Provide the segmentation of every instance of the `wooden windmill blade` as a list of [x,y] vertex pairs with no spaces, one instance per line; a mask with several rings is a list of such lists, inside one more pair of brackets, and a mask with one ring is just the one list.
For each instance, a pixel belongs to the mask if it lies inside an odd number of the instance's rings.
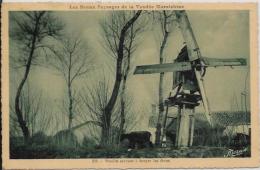
[[[175,12],[181,31],[182,35],[187,46],[189,61],[192,61],[197,60],[202,58],[199,48],[192,29],[187,15],[185,11],[184,10],[182,11],[177,11]],[[194,68],[195,75],[197,80],[199,89],[202,99],[203,104],[205,111],[205,115],[210,125],[212,126],[211,116],[209,104],[206,95],[206,93],[203,82],[203,79],[199,71],[196,70],[196,68]]]
[[187,71],[192,69],[190,62],[178,62],[174,63],[170,63],[160,64],[147,65],[137,66],[134,72],[134,74],[148,74],[157,73],[168,72],[183,71]]
[[187,46],[188,56],[189,56],[189,60],[192,61],[199,59],[201,57],[200,54],[199,48],[193,32],[187,15],[185,10],[181,10],[179,11],[175,11],[176,17],[179,24],[180,29],[185,42]]
[[226,59],[214,58],[202,57],[203,64],[208,67],[212,67],[227,66],[243,66],[247,65],[247,62],[245,58],[224,58]]
[[195,70],[195,74],[197,79],[198,84],[200,93],[201,94],[202,102],[204,107],[205,113],[206,118],[211,126],[213,125],[211,118],[211,113],[209,104],[206,93],[204,86],[203,78],[200,73],[200,72]]

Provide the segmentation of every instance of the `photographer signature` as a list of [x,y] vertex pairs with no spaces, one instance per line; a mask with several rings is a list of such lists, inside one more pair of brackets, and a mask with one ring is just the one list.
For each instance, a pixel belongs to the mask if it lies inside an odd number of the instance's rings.
[[239,150],[228,149],[228,153],[225,155],[223,156],[226,157],[235,157],[241,155],[249,150],[246,148],[243,149]]

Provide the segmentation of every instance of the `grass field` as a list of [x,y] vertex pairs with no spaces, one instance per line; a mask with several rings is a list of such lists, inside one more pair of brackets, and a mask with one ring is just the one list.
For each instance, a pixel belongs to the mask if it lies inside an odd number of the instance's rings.
[[235,149],[231,150],[230,148],[222,147],[207,147],[203,146],[203,147],[198,146],[194,147],[178,149],[176,148],[164,148],[134,149],[132,150],[120,148],[105,148],[101,149],[93,148],[86,148],[82,147],[74,148],[61,148],[53,147],[49,145],[45,145],[37,146],[32,145],[30,146],[19,146],[13,147],[10,151],[10,159],[46,159],[50,158],[53,159],[58,158],[56,159],[63,158],[186,158],[184,157],[193,158],[212,158],[214,157],[219,158],[228,156],[245,157],[250,157],[250,149],[246,148]]

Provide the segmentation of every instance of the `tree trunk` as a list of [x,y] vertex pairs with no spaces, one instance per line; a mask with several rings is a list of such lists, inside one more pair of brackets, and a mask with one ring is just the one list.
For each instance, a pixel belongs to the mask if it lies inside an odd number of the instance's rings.
[[[124,93],[123,96],[121,98],[121,106],[120,119],[119,134],[118,133],[119,141],[120,143],[120,137],[122,133],[124,133],[125,118],[125,104]],[[125,86],[125,82],[124,81],[123,86]]]
[[[155,143],[158,147],[160,145],[161,141],[160,142],[161,136],[161,129],[162,125],[161,125],[164,109],[163,89],[163,87],[164,73],[160,73],[159,88],[159,111],[158,120],[156,128],[156,132]],[[164,58],[163,54],[165,47],[166,44],[168,39],[169,33],[166,28],[167,26],[167,20],[166,16],[165,16],[164,21],[164,34],[162,43],[160,49],[159,60],[160,64],[163,64],[163,60]],[[164,14],[164,15],[166,15],[165,11]]]
[[118,140],[120,144],[120,137],[123,132],[124,132],[125,118],[125,110],[126,94],[126,83],[127,79],[130,69],[130,64],[131,50],[133,42],[133,24],[131,27],[130,39],[130,43],[129,46],[127,50],[127,57],[125,61],[125,70],[124,74],[122,87],[121,102],[121,108],[120,119],[119,135],[118,133],[119,140]]
[[27,61],[24,75],[19,85],[16,93],[15,102],[15,110],[18,120],[19,125],[22,130],[23,135],[26,143],[27,141],[28,143],[30,136],[30,134],[29,129],[27,125],[25,120],[24,119],[20,104],[20,98],[22,91],[22,90],[27,79],[30,71],[32,60],[34,53],[36,40],[36,36],[38,28],[38,24],[40,22],[37,20],[35,28],[30,51],[29,56]]
[[109,129],[107,128],[102,127],[102,129],[101,136],[102,134],[101,141],[101,146],[105,147],[109,146],[110,142],[108,141],[110,141],[109,136]]
[[142,11],[138,11],[124,26],[121,31],[119,41],[117,56],[116,71],[116,77],[113,89],[112,94],[107,105],[106,106],[104,110],[104,114],[105,114],[104,118],[105,118],[103,123],[104,123],[105,126],[102,127],[102,134],[101,139],[105,139],[100,141],[103,141],[109,138],[110,126],[111,122],[110,121],[112,113],[112,111],[116,102],[116,100],[118,96],[119,91],[121,82],[122,80],[122,63],[124,55],[124,47],[126,34],[128,30],[138,18],[140,16],[141,12]]
[[[164,73],[160,73],[159,89],[159,112],[157,124],[156,129],[156,136],[155,143],[158,147],[160,145],[161,141],[160,142],[161,135],[161,131],[162,125],[161,125],[164,109],[163,93],[163,85]],[[160,63],[161,65],[161,62]]]
[[105,146],[109,146],[110,144],[110,128],[111,124],[110,121],[111,117],[112,116],[108,117],[109,114],[104,113],[103,119],[105,119],[101,122],[103,122],[101,130],[101,145],[107,147]]
[[127,76],[129,72],[130,68],[130,56],[128,56],[127,66],[124,76],[122,86],[121,102],[120,122],[119,131],[118,137],[119,135],[119,143],[120,141],[120,137],[123,132],[124,132],[125,118],[125,105],[126,95],[125,97],[126,93],[125,95],[126,91],[126,84]]
[[72,80],[71,76],[72,62],[72,53],[70,50],[69,55],[69,59],[68,74],[67,84],[68,92],[69,106],[68,110],[69,108],[69,114],[68,118],[69,118],[68,126],[68,130],[70,131],[72,126],[73,112],[73,104],[72,89]]
[[73,100],[71,90],[71,86],[69,83],[68,87],[68,91],[69,105],[69,116],[68,129],[70,130],[72,126],[73,112],[72,108],[73,110]]

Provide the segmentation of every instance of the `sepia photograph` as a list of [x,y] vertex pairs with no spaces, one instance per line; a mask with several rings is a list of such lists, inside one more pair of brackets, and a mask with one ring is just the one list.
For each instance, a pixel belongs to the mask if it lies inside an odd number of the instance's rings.
[[[61,159],[69,159],[146,158],[220,158],[227,159],[234,158],[252,158],[252,148],[252,74],[252,55],[250,10],[191,10],[187,9],[147,10],[136,9],[132,10],[119,10],[115,8],[103,10],[8,10],[8,78],[8,116],[8,154],[10,160]],[[69,9],[77,9],[81,6],[69,5]]]

